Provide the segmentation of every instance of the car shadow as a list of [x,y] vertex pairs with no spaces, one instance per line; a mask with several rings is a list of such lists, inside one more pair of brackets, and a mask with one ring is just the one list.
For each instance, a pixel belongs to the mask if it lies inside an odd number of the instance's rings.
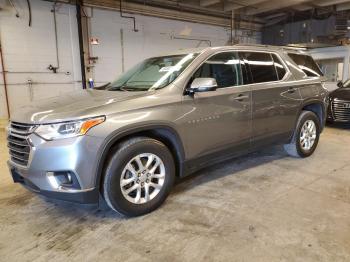
[[334,123],[327,122],[326,127],[329,128],[333,128],[346,130],[350,130],[350,123],[346,123],[332,122]]
[[[183,178],[178,178],[171,193],[172,197],[178,194],[183,193],[195,187],[223,177],[235,175],[241,171],[256,167],[274,161],[287,157],[288,157],[281,146],[274,146],[272,147],[268,147],[263,150],[252,153],[239,157],[233,158],[200,170]],[[55,216],[69,217],[78,220],[82,218],[89,221],[103,220],[108,219],[119,220],[130,219],[109,209],[104,201],[100,201],[99,205],[83,205],[49,198],[39,195],[42,200],[48,205],[47,209]]]
[[191,189],[197,186],[205,184],[214,180],[222,178],[228,176],[233,176],[238,173],[242,171],[257,167],[289,156],[285,152],[282,146],[271,146],[259,151],[254,152],[249,154],[234,158],[221,162],[200,170],[183,178],[177,180],[177,182],[173,190],[173,194],[181,193]]

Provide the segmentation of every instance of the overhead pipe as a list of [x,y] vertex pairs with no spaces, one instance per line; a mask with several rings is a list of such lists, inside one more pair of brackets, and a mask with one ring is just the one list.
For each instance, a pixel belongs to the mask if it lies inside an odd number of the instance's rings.
[[[52,74],[52,72],[46,71],[6,71],[7,74]],[[55,74],[61,74],[70,75],[70,72],[58,72]],[[1,71],[0,74],[2,73]]]
[[0,56],[2,68],[3,76],[4,88],[5,94],[6,104],[8,119],[10,119],[10,111],[8,95],[7,84],[6,75],[5,64],[3,55],[3,51],[2,47],[1,38],[0,39]]
[[20,17],[19,14],[19,13],[16,7],[12,1],[13,0],[9,0],[9,2],[15,11],[17,19],[18,18]]
[[[90,17],[89,17],[85,11],[84,7],[82,7],[82,10],[81,8],[83,15],[83,16],[85,19],[86,36],[86,40],[88,44],[87,47],[87,56],[90,60],[91,55],[90,50],[90,36],[89,32],[90,34],[89,25],[89,21],[88,19],[92,18]],[[94,8],[91,8],[91,14],[93,9]]]
[[30,0],[27,0],[27,2],[29,17],[28,26],[31,27],[32,25],[32,14]]
[[[170,9],[166,9],[169,11],[179,11],[184,13],[198,11],[199,9],[203,12],[197,12],[191,16],[185,16],[181,13],[171,14],[163,11],[167,10],[163,7],[160,8],[156,7],[151,11],[146,8],[151,6],[143,0],[143,6],[139,3],[127,2],[128,5],[123,7],[123,12],[125,12],[147,16],[191,22],[196,23],[202,23],[217,26],[226,27],[230,28],[230,15],[222,11],[204,9],[193,6],[186,5],[173,1],[167,1],[170,2],[177,3]],[[120,4],[116,1],[104,1],[99,4],[95,1],[89,0],[84,1],[84,6],[97,8],[109,10],[120,10]],[[244,30],[261,31],[261,24],[264,24],[258,21],[254,22],[255,28],[248,27],[247,22],[243,19],[240,24],[240,29]],[[59,2],[67,4],[71,4],[72,0],[56,0]],[[207,18],[211,18],[211,14],[214,20]],[[207,17],[197,17],[198,16],[205,16]]]
[[232,46],[234,43],[233,35],[234,25],[234,10],[232,10],[231,13],[230,33],[230,40]]
[[208,44],[208,46],[212,47],[210,46],[212,46],[211,40],[207,39],[192,38],[184,37],[171,36],[171,39],[182,40],[196,41],[200,41],[199,42],[197,45],[198,48],[202,42],[204,42]]
[[53,5],[52,11],[53,15],[54,25],[55,41],[56,57],[56,66],[52,66],[51,63],[48,68],[50,70],[54,73],[57,73],[57,71],[60,67],[59,55],[58,46],[58,38],[57,27],[57,23],[56,10],[57,0],[56,0]]
[[133,21],[133,30],[134,32],[138,32],[138,29],[136,29],[136,18],[132,16],[127,16],[123,14],[122,5],[123,0],[120,0],[120,6],[119,4],[120,10],[119,9],[120,13],[120,16],[123,18],[132,19]]
[[121,58],[122,64],[121,62],[122,69],[122,73],[124,73],[125,69],[125,58],[124,43],[124,32],[122,27],[120,30],[120,35],[121,51]]

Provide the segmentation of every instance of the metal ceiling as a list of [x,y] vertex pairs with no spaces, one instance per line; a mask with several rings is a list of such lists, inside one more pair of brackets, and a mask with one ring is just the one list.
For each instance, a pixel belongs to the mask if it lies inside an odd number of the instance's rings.
[[[229,25],[232,18],[238,23],[240,28],[258,30],[264,25],[271,23],[275,23],[276,19],[281,20],[281,16],[285,21],[290,17],[294,17],[291,19],[299,20],[315,18],[315,16],[333,14],[350,10],[350,0],[122,0],[126,10],[131,12],[140,13],[146,11],[150,13],[163,13],[165,9],[168,12],[177,12],[172,16],[181,18],[187,14],[201,17],[203,23],[214,24]],[[121,2],[117,0],[84,0],[83,3],[90,4],[97,6],[113,6],[117,7]]]
[[[133,13],[174,19],[230,27],[233,19],[235,23],[235,28],[258,31],[265,25],[275,24],[279,22],[287,23],[289,19],[294,21],[299,20],[304,20],[313,18],[318,19],[323,19],[331,14],[335,14],[340,12],[348,14],[350,11],[350,0],[121,0],[57,0],[61,2],[71,3],[80,2],[85,6],[88,6],[113,9],[119,9],[121,1],[122,2],[125,13]],[[47,0],[51,2],[56,0]]]
[[331,7],[334,11],[342,11],[350,9],[350,0],[183,0],[161,1],[153,1],[131,0],[129,1],[138,2],[149,3],[153,2],[164,3],[171,2],[180,5],[185,3],[189,6],[194,6],[201,9],[206,9],[209,11],[218,11],[229,12],[234,11],[239,14],[246,15],[262,16],[270,15],[277,12],[286,10],[303,11],[309,10],[317,8],[322,9]]

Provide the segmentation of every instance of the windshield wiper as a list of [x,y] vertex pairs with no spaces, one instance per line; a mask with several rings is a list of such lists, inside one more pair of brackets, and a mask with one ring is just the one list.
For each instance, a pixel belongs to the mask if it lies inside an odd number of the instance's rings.
[[115,87],[107,87],[106,90],[111,91],[128,91],[124,89],[124,86],[117,86]]
[[148,91],[148,88],[140,88],[128,86],[124,86],[120,87],[120,90],[127,91]]

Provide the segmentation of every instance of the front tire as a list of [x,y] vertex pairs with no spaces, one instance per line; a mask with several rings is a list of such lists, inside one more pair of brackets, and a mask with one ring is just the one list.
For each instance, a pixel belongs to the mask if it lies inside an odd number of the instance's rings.
[[160,206],[166,199],[173,185],[175,178],[175,167],[172,155],[168,148],[162,142],[146,137],[137,137],[129,140],[120,144],[113,152],[107,164],[104,175],[103,188],[103,195],[108,206],[115,211],[127,216],[139,216],[151,212]]
[[316,114],[310,111],[302,111],[299,117],[297,126],[290,144],[283,145],[285,150],[290,156],[299,157],[303,158],[311,156],[315,150],[318,144],[321,129],[320,126],[320,121]]

